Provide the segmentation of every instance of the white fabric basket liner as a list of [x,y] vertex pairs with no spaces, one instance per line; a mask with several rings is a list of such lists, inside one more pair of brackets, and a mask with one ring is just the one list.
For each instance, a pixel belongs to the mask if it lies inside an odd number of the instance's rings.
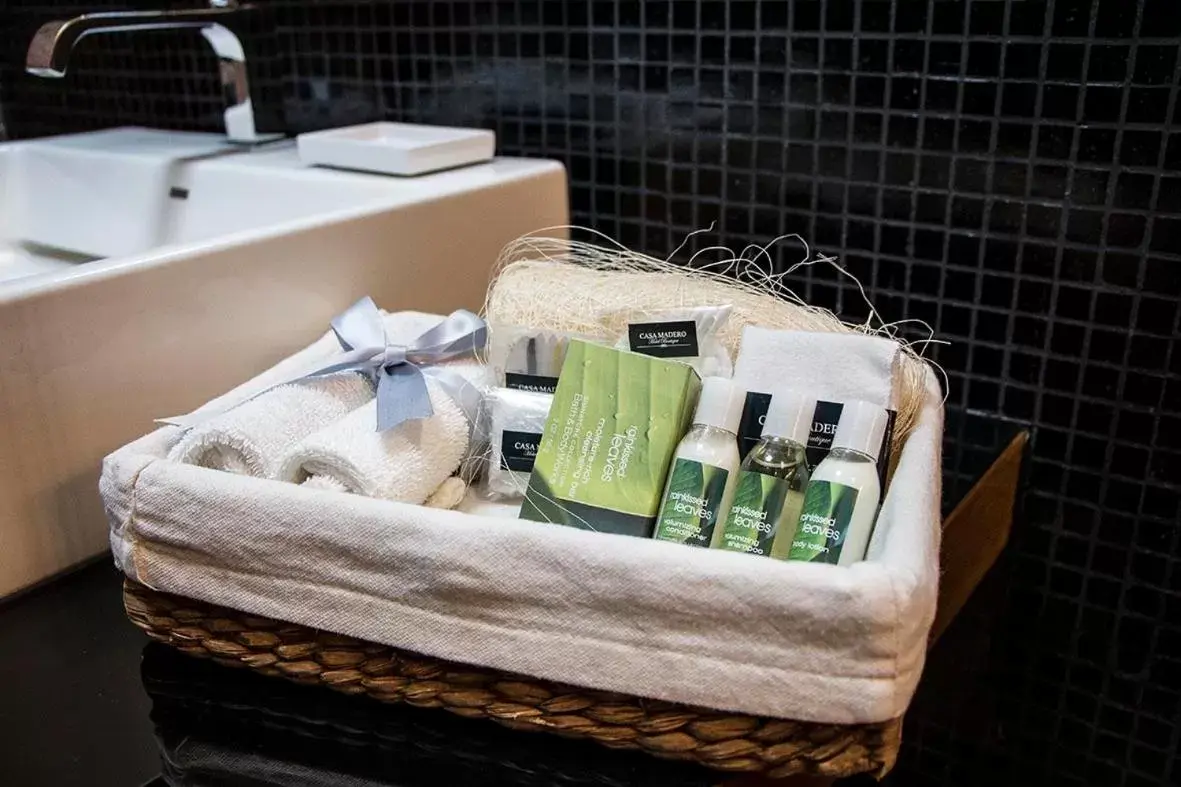
[[[107,456],[100,481],[116,562],[129,577],[154,589],[440,658],[576,685],[728,711],[823,723],[863,723],[889,720],[905,712],[921,673],[937,595],[942,421],[941,395],[933,374],[928,374],[927,398],[917,427],[907,441],[886,496],[867,561],[845,567],[797,563],[498,517],[478,516],[323,491],[170,462],[164,458],[180,430],[161,428]],[[217,401],[239,400],[331,354],[336,344],[331,334]]]

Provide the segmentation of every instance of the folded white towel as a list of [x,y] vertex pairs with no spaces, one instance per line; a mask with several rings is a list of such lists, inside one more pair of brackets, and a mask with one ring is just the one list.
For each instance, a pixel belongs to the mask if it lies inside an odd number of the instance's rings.
[[278,386],[218,415],[186,432],[168,454],[171,460],[229,472],[265,478],[276,478],[284,452],[303,438],[342,418],[374,397],[373,385],[363,376],[355,373],[341,373]]
[[385,314],[383,318],[388,342],[400,344],[408,344],[446,319],[444,315],[413,311],[402,311]]
[[841,402],[858,399],[896,410],[901,368],[900,345],[893,340],[848,332],[820,332],[777,330],[748,325],[743,331],[740,348],[735,365],[733,379],[748,391],[771,394],[784,388],[799,390],[826,401]]
[[376,400],[369,401],[338,421],[307,437],[285,454],[279,474],[279,479],[315,488],[349,492],[366,496],[421,505],[459,466],[469,449],[469,422],[462,409],[438,383],[428,378],[427,385],[434,411],[432,417],[407,421],[383,432],[376,431]]

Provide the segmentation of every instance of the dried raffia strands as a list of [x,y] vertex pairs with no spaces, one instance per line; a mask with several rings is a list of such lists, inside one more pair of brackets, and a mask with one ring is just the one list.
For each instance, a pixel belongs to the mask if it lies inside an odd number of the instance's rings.
[[[786,277],[805,265],[829,264],[854,281],[864,296],[860,283],[828,256],[812,254],[805,241],[797,235],[784,236],[765,247],[750,246],[738,255],[722,247],[705,248],[684,264],[656,258],[626,249],[593,230],[573,228],[549,228],[522,237],[504,247],[499,257],[485,305],[485,316],[493,332],[498,326],[519,325],[578,333],[612,342],[618,329],[600,316],[628,308],[648,309],[732,304],[733,312],[718,336],[734,358],[737,354],[743,329],[748,325],[790,330],[861,333],[898,340],[903,352],[900,371],[897,418],[890,465],[895,464],[906,438],[916,425],[925,392],[926,363],[919,352],[931,339],[911,344],[898,339],[900,323],[884,323],[867,299],[869,318],[862,324],[846,324],[828,310],[808,304],[785,284]],[[770,273],[770,245],[790,238],[803,245],[804,259],[781,273]],[[595,234],[610,246],[548,236],[555,231],[568,229]]]

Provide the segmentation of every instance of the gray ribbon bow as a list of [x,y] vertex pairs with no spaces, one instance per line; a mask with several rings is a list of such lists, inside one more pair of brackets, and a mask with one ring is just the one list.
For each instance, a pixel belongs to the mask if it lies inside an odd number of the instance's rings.
[[[343,350],[327,365],[289,380],[272,385],[250,398],[277,387],[304,379],[345,372],[359,372],[370,378],[376,386],[377,431],[392,429],[405,421],[426,418],[434,414],[426,382],[429,376],[463,409],[470,427],[475,425],[480,403],[480,393],[464,376],[453,370],[436,364],[472,355],[484,346],[487,338],[486,322],[470,311],[458,310],[405,346],[388,342],[381,312],[367,295],[331,321],[331,327]],[[178,426],[191,427],[220,412],[203,410],[191,415],[158,420]]]
[[[467,380],[454,371],[433,365],[473,354],[484,346],[487,336],[486,322],[467,310],[458,310],[405,346],[388,342],[381,314],[370,297],[364,297],[330,322],[344,353],[337,361],[306,376],[311,377],[346,371],[359,371],[369,376],[376,386],[378,432],[390,429],[408,420],[427,418],[434,414],[426,383],[427,376],[437,381],[460,405],[474,423],[479,394]],[[473,392],[477,400],[472,404],[470,398]]]

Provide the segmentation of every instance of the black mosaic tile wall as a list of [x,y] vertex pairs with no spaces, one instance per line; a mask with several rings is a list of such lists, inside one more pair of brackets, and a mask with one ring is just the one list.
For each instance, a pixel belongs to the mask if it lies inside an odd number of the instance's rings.
[[[949,405],[992,412],[1037,425],[1024,519],[1014,536],[1011,558],[977,601],[989,610],[959,624],[962,649],[933,659],[944,679],[921,693],[907,725],[908,741],[897,779],[908,784],[1164,784],[1181,780],[1181,354],[1178,313],[1181,302],[1181,6],[1173,0],[809,0],[626,2],[272,2],[249,28],[264,50],[254,77],[291,132],[377,118],[494,127],[504,154],[557,157],[570,169],[574,220],[663,256],[690,231],[715,224],[714,241],[738,248],[796,231],[840,259],[863,283],[885,320],[924,319],[950,344],[932,351],[949,374]],[[9,134],[18,137],[128,123],[218,131],[221,111],[213,60],[197,38],[183,34],[119,35],[85,42],[66,83],[35,80],[19,73],[25,42],[39,21],[83,7],[51,0],[9,0],[0,32],[0,95]],[[865,313],[849,283],[831,271],[817,267],[798,279],[805,295],[854,319]],[[779,266],[797,260],[800,249],[786,242],[770,252]],[[137,5],[96,0],[88,8]]]

